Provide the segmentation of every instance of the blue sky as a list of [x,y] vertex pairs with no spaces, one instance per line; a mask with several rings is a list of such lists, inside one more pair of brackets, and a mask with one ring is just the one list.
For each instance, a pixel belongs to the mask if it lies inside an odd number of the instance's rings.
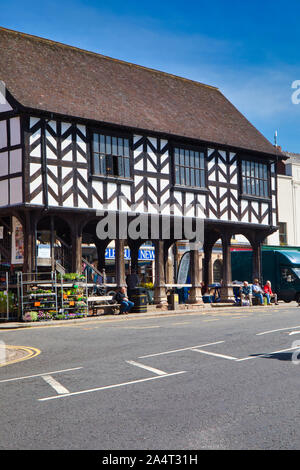
[[300,1],[241,0],[189,1],[167,0],[135,1],[131,0],[121,1],[64,0],[40,1],[0,0],[0,25],[5,27],[51,39],[131,62],[179,75],[218,87],[233,104],[273,143],[276,129],[278,133],[278,143],[285,150],[300,153],[300,104],[293,104],[291,98],[293,91],[291,85],[296,80],[300,80],[300,50],[299,45]]

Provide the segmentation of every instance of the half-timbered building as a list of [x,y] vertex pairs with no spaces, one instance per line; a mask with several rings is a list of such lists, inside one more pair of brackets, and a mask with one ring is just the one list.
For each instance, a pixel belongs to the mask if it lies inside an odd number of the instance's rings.
[[[160,222],[164,216],[169,217],[172,225],[176,218],[204,219],[204,276],[200,279],[197,249],[191,252],[192,301],[200,300],[200,280],[206,280],[212,249],[217,240],[221,238],[223,250],[223,283],[225,287],[231,282],[230,241],[233,234],[243,234],[253,246],[253,275],[260,276],[260,247],[263,240],[277,229],[277,203],[276,162],[283,156],[223,95],[218,88],[37,37],[0,28],[0,79],[2,83],[0,109],[0,215],[4,233],[0,243],[1,258],[11,260],[12,219],[22,225],[24,239],[23,268],[26,273],[37,269],[37,239],[43,239],[43,233],[50,230],[52,240],[60,240],[62,252],[59,257],[70,271],[81,270],[81,246],[83,241],[96,243],[99,265],[104,261],[104,252],[109,240],[98,240],[95,228],[103,211],[114,212],[119,216],[125,213],[131,218],[136,214],[157,215]],[[156,302],[165,298],[165,264],[167,251],[176,238],[172,230],[169,238],[154,239],[156,264]],[[131,247],[132,269],[136,268],[137,251],[144,238],[151,239],[151,233],[137,240],[126,233],[126,238],[115,237],[117,284],[124,284],[124,243]]]

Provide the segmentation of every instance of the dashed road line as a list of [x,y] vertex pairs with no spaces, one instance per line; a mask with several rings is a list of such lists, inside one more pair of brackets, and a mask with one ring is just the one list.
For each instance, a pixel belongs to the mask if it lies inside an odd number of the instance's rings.
[[197,352],[202,353],[208,355],[209,355],[226,359],[233,360],[237,360],[237,358],[232,356],[225,355],[217,353],[210,352],[205,350],[201,350],[196,348],[194,348],[191,350]]
[[129,364],[145,369],[158,375],[166,375],[167,373],[158,369],[148,366],[145,365],[131,360],[127,361],[125,361]]
[[52,377],[53,376],[47,375],[43,375],[42,378],[59,394],[63,394],[70,393],[68,389],[67,389]]

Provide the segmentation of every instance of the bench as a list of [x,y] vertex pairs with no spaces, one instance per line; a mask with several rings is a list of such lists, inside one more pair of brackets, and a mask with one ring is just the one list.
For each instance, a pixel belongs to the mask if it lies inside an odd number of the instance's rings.
[[112,295],[109,295],[105,296],[93,296],[87,297],[87,299],[88,307],[91,303],[92,315],[96,315],[97,314],[99,309],[103,309],[103,310],[107,309],[107,308],[111,310],[113,314],[118,314],[120,310],[121,305],[116,303],[112,303],[114,302],[114,296]]

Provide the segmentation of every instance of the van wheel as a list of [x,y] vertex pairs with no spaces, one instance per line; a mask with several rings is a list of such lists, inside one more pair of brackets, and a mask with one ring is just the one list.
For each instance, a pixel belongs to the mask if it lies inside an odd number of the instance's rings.
[[297,301],[299,305],[300,303],[300,293],[297,293],[295,297],[296,303]]

